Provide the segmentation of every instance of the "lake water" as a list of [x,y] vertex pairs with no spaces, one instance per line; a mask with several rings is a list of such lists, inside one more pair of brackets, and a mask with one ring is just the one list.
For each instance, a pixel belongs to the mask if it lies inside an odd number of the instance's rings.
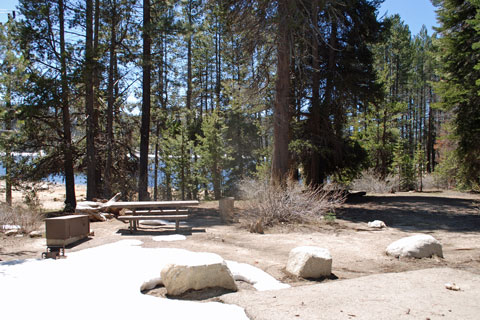
[[[63,175],[51,175],[41,181],[56,183],[59,184],[63,184],[65,183],[65,179]],[[75,184],[78,185],[86,185],[86,175],[82,173],[78,173],[80,174],[75,174]],[[152,164],[149,169],[149,187],[153,187],[154,185],[154,168]],[[6,173],[4,166],[0,162],[0,176],[4,176]],[[159,183],[162,181],[163,177],[163,173],[159,171],[159,175],[158,173],[159,179]]]

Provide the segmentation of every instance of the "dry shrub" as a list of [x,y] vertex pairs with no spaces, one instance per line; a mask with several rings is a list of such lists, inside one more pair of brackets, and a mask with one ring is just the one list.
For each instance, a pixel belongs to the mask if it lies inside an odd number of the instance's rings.
[[239,188],[244,198],[247,199],[244,214],[244,218],[251,228],[251,232],[263,233],[263,227],[271,227],[280,224],[290,224],[303,223],[307,224],[319,222],[327,215],[331,217],[335,210],[335,207],[343,203],[345,199],[343,190],[326,190],[323,188],[314,188],[306,187],[297,181],[291,180],[287,182],[285,187],[275,186],[271,185],[268,181],[250,180],[245,180],[240,184]]
[[36,230],[41,223],[43,219],[43,215],[40,211],[36,210],[32,210],[31,208],[13,207],[4,204],[0,204],[0,228],[4,225],[9,225],[20,226],[20,231],[24,233],[29,233],[34,230]]
[[389,193],[393,192],[397,190],[398,179],[391,175],[389,175],[383,180],[371,169],[363,172],[360,178],[353,181],[349,187],[353,190],[360,191],[364,191],[370,193]]

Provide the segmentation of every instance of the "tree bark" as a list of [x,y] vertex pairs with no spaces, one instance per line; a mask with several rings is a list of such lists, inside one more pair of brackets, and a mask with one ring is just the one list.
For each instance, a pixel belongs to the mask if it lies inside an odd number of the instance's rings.
[[158,180],[159,160],[159,154],[158,156],[159,150],[159,142],[160,128],[160,124],[158,120],[156,123],[155,148],[154,153],[154,193],[153,198],[156,202],[158,199]]
[[116,50],[116,1],[114,0],[112,5],[111,12],[110,40],[109,51],[108,87],[107,89],[106,132],[106,157],[104,177],[104,191],[106,197],[110,197],[112,193],[111,184],[111,173],[113,161],[113,148],[114,142],[113,125],[113,121],[115,97],[114,89],[115,85],[115,72]]
[[94,33],[93,52],[94,58],[93,69],[94,97],[93,112],[94,120],[93,118],[94,128],[94,140],[95,154],[96,170],[95,174],[96,180],[96,193],[97,197],[101,197],[103,192],[102,169],[103,169],[102,164],[103,161],[101,153],[99,151],[99,146],[101,145],[100,138],[100,127],[99,123],[100,115],[99,100],[98,93],[100,89],[100,73],[98,60],[99,58],[99,49],[100,27],[100,0],[95,0],[94,21]]
[[[309,123],[309,130],[313,141],[316,146],[320,145],[321,136],[322,132],[321,127],[327,125],[322,120],[319,91],[320,89],[320,78],[319,71],[320,67],[318,35],[314,32],[312,35],[312,96]],[[324,179],[324,169],[323,160],[317,150],[312,150],[311,155],[310,163],[308,168],[306,168],[306,183],[309,185],[316,186],[322,184]],[[318,1],[313,1],[312,6],[312,22],[317,29],[318,26],[318,21],[319,5]]]
[[76,206],[75,189],[72,143],[71,132],[71,123],[68,96],[69,95],[68,88],[68,83],[66,61],[65,37],[64,20],[64,5],[63,0],[58,0],[59,16],[60,42],[60,52],[61,74],[61,102],[63,126],[64,171],[65,177],[66,196],[65,205],[65,211],[73,212]]
[[[10,143],[7,143],[5,150],[5,160],[4,164],[5,168],[5,182],[6,202],[8,206],[12,206],[12,164],[14,160],[12,156]],[[11,134],[12,127],[12,116],[13,112],[11,102],[11,95],[10,88],[7,88],[7,92],[5,96],[5,100],[6,104],[5,124],[6,134]]]
[[140,136],[140,156],[138,193],[140,201],[149,200],[148,187],[148,162],[149,142],[150,120],[151,98],[151,83],[150,78],[151,74],[151,42],[150,7],[150,0],[143,0],[143,77],[142,110]]
[[274,108],[273,120],[274,142],[272,159],[271,182],[276,185],[284,185],[287,178],[290,158],[288,149],[289,141],[290,114],[289,109],[290,77],[289,78],[290,66],[290,55],[289,26],[288,0],[279,0],[278,5],[277,64],[276,92]]
[[93,35],[93,0],[86,0],[86,34],[85,67],[85,74],[84,78],[86,89],[86,104],[85,108],[87,125],[86,129],[87,173],[87,191],[86,198],[90,201],[97,196],[96,184],[97,180],[96,175],[95,138],[95,127],[94,104],[94,66]]
[[190,0],[188,3],[188,21],[189,25],[187,45],[187,85],[186,100],[186,104],[187,110],[191,110],[191,106],[192,86],[192,36],[191,32],[192,20],[191,14],[192,8],[192,1]]

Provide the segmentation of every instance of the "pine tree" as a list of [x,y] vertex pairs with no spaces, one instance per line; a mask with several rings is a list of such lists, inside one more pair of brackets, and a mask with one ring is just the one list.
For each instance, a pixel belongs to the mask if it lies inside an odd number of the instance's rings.
[[5,183],[6,203],[11,206],[12,204],[12,187],[14,183],[13,167],[15,162],[11,153],[15,146],[16,135],[15,130],[20,129],[15,127],[15,123],[17,119],[18,107],[18,98],[21,96],[23,84],[26,80],[25,70],[29,63],[18,49],[19,45],[17,37],[19,29],[18,22],[16,21],[14,15],[9,15],[6,24],[0,23],[0,95],[3,99],[0,110],[0,117],[2,121],[2,129],[0,132],[0,148],[5,154],[1,161],[5,169]]
[[461,174],[465,187],[476,189],[480,189],[480,149],[477,144],[480,139],[480,110],[477,106],[480,104],[479,87],[480,70],[479,66],[480,56],[479,50],[480,46],[480,2],[476,0],[437,0],[433,2],[437,7],[437,14],[440,25],[438,29],[439,37],[436,44],[441,48],[437,51],[437,56],[440,61],[440,80],[436,87],[441,99],[442,106],[447,110],[453,111],[455,115],[455,130],[458,137],[458,157],[460,161]]
[[151,93],[151,34],[152,30],[150,9],[150,0],[143,0],[143,28],[142,33],[143,43],[142,70],[143,74],[142,89],[142,118],[140,132],[140,153],[139,176],[138,192],[140,201],[149,199],[148,186],[148,166],[149,144],[150,127]]
[[202,124],[202,135],[198,137],[199,142],[198,149],[198,153],[200,158],[199,163],[201,167],[207,168],[207,181],[213,185],[215,200],[219,200],[222,195],[223,173],[226,168],[225,166],[229,159],[231,151],[227,144],[227,140],[225,138],[225,132],[227,128],[224,120],[219,109],[215,109],[212,113],[204,117]]

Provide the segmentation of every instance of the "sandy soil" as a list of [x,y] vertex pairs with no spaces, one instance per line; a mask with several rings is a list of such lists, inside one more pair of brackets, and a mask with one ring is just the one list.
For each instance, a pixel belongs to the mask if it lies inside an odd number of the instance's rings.
[[[193,209],[188,223],[192,228],[185,241],[157,242],[152,240],[152,236],[175,233],[171,228],[143,228],[133,236],[129,234],[127,225],[116,220],[90,224],[96,236],[66,251],[75,251],[125,239],[138,239],[144,242],[144,247],[170,247],[217,253],[226,259],[247,263],[259,267],[276,278],[295,287],[273,294],[276,300],[272,300],[272,292],[262,293],[253,292],[251,287],[245,286],[237,293],[224,295],[216,299],[244,307],[251,319],[282,319],[385,318],[390,304],[395,304],[397,300],[404,304],[390,314],[392,319],[408,316],[415,319],[445,317],[453,319],[478,319],[480,306],[472,305],[464,296],[479,296],[478,287],[473,292],[469,283],[480,283],[480,211],[478,207],[480,196],[453,192],[432,192],[428,193],[402,193],[383,195],[369,195],[348,203],[338,210],[336,222],[315,227],[299,226],[269,230],[263,235],[250,233],[238,224],[226,225],[219,220],[218,202],[206,202]],[[333,275],[328,279],[312,281],[295,278],[287,274],[284,269],[290,249],[302,245],[314,245],[329,249],[333,258]],[[419,259],[397,259],[386,256],[384,250],[394,240],[416,233],[429,233],[442,243],[445,258]],[[39,258],[45,247],[45,239],[8,238],[1,234],[0,259],[5,261],[14,259]],[[62,204],[57,190],[45,190],[39,194],[45,208],[58,209]],[[444,288],[444,281],[457,281],[462,282],[463,292],[450,292]],[[376,219],[384,220],[388,228],[376,231],[367,227],[367,222]],[[456,300],[463,301],[464,307],[434,308],[444,302],[452,306]],[[412,294],[412,290],[425,299],[427,307],[420,303],[416,306],[414,301],[420,297]],[[321,302],[330,291],[334,295],[322,304],[315,304],[315,298]],[[265,306],[275,307],[278,313],[265,314]],[[344,299],[345,309],[339,308],[334,303]],[[379,317],[368,316],[371,312],[379,312]],[[464,313],[448,312],[453,308]],[[384,307],[373,307],[376,301]],[[311,316],[325,312],[325,316]],[[310,297],[303,302],[302,296]],[[375,291],[376,295],[366,294]],[[158,292],[153,295],[163,295]]]

